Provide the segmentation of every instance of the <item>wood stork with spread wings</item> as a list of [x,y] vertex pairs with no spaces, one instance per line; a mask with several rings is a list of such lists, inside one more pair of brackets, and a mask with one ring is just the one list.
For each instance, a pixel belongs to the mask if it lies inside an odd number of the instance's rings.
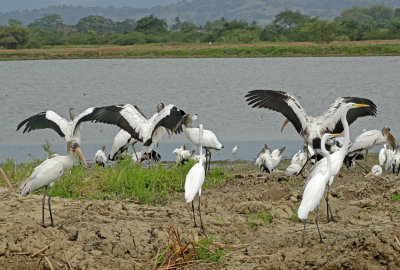
[[23,182],[20,187],[21,191],[21,195],[25,197],[30,193],[43,187],[45,187],[45,189],[42,201],[42,224],[44,227],[44,207],[47,188],[50,187],[49,191],[48,200],[48,205],[50,214],[51,222],[51,226],[54,226],[52,214],[51,209],[51,193],[54,182],[61,178],[63,174],[71,169],[73,165],[74,153],[78,154],[78,155],[87,167],[87,164],[78,144],[72,141],[67,143],[67,156],[56,156],[52,158],[46,160],[36,167],[30,177]]
[[309,213],[316,208],[315,221],[320,239],[321,244],[323,242],[322,237],[318,225],[318,208],[326,186],[331,177],[331,156],[325,148],[325,143],[327,139],[331,136],[336,136],[340,134],[333,134],[325,133],[322,137],[321,141],[322,153],[326,160],[326,166],[315,166],[307,181],[305,186],[301,203],[298,209],[298,218],[304,221],[304,225],[302,237],[302,246],[304,246],[304,238],[307,218]]
[[[208,171],[210,170],[211,160],[211,150],[215,150],[218,151],[225,147],[221,144],[213,131],[205,129],[203,129],[203,133],[201,137],[201,143],[202,147],[206,149],[206,157],[205,170]],[[199,127],[193,127],[193,121],[197,119],[197,115],[190,116],[189,114],[184,117],[183,121],[185,126],[185,133],[187,137],[194,145],[199,146],[200,144],[199,137]]]
[[171,104],[166,106],[159,104],[157,108],[161,109],[149,119],[144,116],[137,107],[130,104],[126,104],[122,105],[115,105],[85,109],[86,114],[78,119],[75,125],[77,127],[83,122],[89,121],[97,123],[102,123],[116,125],[128,132],[132,138],[143,143],[142,153],[150,153],[160,140],[165,133],[178,133],[182,132],[182,125],[185,112],[178,109],[175,105]]
[[281,91],[269,90],[252,90],[245,96],[248,104],[258,108],[264,108],[279,112],[285,116],[286,120],[281,129],[282,132],[286,124],[290,121],[293,125],[298,133],[303,137],[304,141],[307,145],[311,145],[315,149],[319,149],[322,135],[327,132],[332,133],[341,133],[343,130],[343,125],[341,121],[341,114],[345,111],[344,106],[349,103],[366,104],[370,107],[361,107],[347,112],[347,122],[351,125],[357,118],[365,116],[376,116],[376,105],[370,100],[365,98],[351,97],[338,97],[324,114],[317,117],[313,117],[308,115],[294,94]]
[[358,136],[350,146],[348,150],[348,154],[346,158],[346,166],[349,167],[349,164],[361,153],[365,153],[365,162],[366,170],[368,173],[367,162],[367,158],[368,152],[371,148],[375,146],[384,144],[389,143],[393,149],[396,149],[396,139],[391,131],[389,127],[384,126],[381,131],[379,130],[369,130],[362,133]]
[[22,121],[17,127],[17,131],[25,125],[23,133],[32,131],[33,130],[50,128],[57,132],[60,136],[64,138],[66,142],[74,141],[80,145],[81,141],[80,124],[77,124],[80,118],[84,116],[92,110],[90,108],[86,110],[82,113],[75,117],[75,112],[72,107],[69,111],[71,120],[69,121],[55,113],[54,111],[50,110],[45,111],[32,116]]

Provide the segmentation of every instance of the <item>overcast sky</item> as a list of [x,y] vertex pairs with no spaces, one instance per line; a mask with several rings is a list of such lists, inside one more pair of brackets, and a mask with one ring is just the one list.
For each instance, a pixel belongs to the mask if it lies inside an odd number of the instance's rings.
[[[123,7],[127,6],[131,7],[146,8],[155,6],[160,5],[166,5],[176,3],[183,0],[0,0],[0,12],[5,12],[17,10],[30,10],[37,9],[54,5],[67,5],[91,7],[108,7],[106,6]],[[185,1],[189,2],[192,0],[187,0]]]

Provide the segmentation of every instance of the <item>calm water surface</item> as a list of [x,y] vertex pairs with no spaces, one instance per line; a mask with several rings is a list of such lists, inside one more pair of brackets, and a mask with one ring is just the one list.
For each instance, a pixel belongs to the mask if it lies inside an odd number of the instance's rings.
[[[338,96],[357,96],[371,98],[378,106],[378,117],[358,119],[351,127],[351,135],[354,139],[363,129],[381,129],[384,124],[390,126],[395,135],[400,133],[398,126],[398,102],[400,98],[400,57],[330,57],[328,58],[267,58],[245,59],[159,59],[77,60],[25,61],[0,62],[0,112],[1,116],[0,143],[0,162],[10,157],[19,161],[25,161],[28,153],[41,158],[45,156],[41,146],[47,138],[60,155],[65,153],[63,140],[52,130],[34,131],[28,134],[15,131],[19,122],[32,115],[48,109],[54,110],[62,116],[68,118],[68,109],[73,106],[78,113],[89,107],[126,103],[137,104],[149,117],[154,113],[158,102],[171,103],[189,113],[198,113],[205,128],[213,130],[225,147],[221,153],[213,155],[215,159],[231,158],[231,150],[234,145],[239,145],[238,158],[252,160],[265,142],[273,147],[287,146],[286,156],[292,155],[300,147],[302,140],[293,127],[289,124],[282,135],[279,130],[284,120],[283,115],[264,109],[253,109],[245,103],[244,95],[251,89],[270,89],[288,91],[295,93],[309,114],[316,115],[322,113]],[[89,160],[93,158],[95,151],[105,144],[108,151],[119,127],[102,124],[85,123],[82,127],[82,149]],[[182,134],[164,139],[158,149],[164,160],[173,160],[172,149],[184,143],[190,144]]]

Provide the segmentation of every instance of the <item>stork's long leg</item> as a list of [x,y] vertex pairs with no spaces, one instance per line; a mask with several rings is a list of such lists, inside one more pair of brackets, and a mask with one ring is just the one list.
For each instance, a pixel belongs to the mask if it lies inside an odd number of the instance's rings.
[[194,207],[194,203],[192,200],[192,209],[194,221],[194,227],[197,227],[196,223],[195,214]]
[[198,196],[199,198],[198,208],[201,225],[201,228],[204,234],[206,234],[204,228],[201,215],[201,209],[200,204],[201,204],[200,200],[200,196]]
[[366,150],[365,159],[365,169],[367,173],[368,171],[368,163],[367,162],[368,150]]
[[45,199],[48,186],[45,186],[45,188],[42,200],[42,226],[46,226],[44,224],[44,211]]
[[48,198],[48,205],[50,214],[51,222],[51,226],[54,227],[53,219],[52,215],[51,206],[51,197],[52,187],[54,182],[50,184],[50,186]]
[[307,219],[304,219],[303,236],[302,234],[302,243],[301,247],[305,246],[304,245],[304,239],[305,233],[306,223]]
[[205,148],[204,148],[206,152],[205,157],[206,155],[205,168],[205,172],[207,172],[208,160],[209,158],[208,153],[209,151]]
[[136,160],[139,160],[135,149],[134,144],[132,144],[132,147],[134,151],[135,157],[136,155]]
[[319,235],[320,239],[320,243],[323,243],[322,237],[319,229],[318,222],[318,205],[316,209],[316,214],[315,221]]
[[306,144],[307,154],[307,159],[303,166],[297,175],[300,175],[304,177],[302,174],[302,173],[305,168],[305,167],[310,160],[311,159],[310,154],[308,150],[308,144]]
[[210,171],[211,161],[211,151],[209,151],[209,158],[208,163],[209,161],[208,167],[208,171]]

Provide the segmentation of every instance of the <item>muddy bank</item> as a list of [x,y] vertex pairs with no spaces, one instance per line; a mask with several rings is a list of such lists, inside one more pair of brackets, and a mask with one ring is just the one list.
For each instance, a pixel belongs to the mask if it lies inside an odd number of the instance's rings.
[[[359,171],[344,169],[341,175],[334,180],[331,203],[337,223],[326,223],[326,208],[324,202],[320,205],[319,223],[324,243],[320,243],[314,222],[314,213],[310,214],[306,231],[305,247],[300,247],[303,224],[292,216],[300,203],[304,179],[300,177],[269,176],[255,172],[238,175],[221,188],[202,191],[202,212],[207,234],[217,242],[226,244],[224,257],[216,264],[196,263],[191,269],[336,269],[340,268],[355,269],[400,269],[400,245],[396,240],[395,234],[400,239],[400,202],[392,201],[392,195],[400,189],[400,179],[392,175],[385,175],[380,178],[364,178]],[[57,269],[153,269],[153,262],[145,263],[168,245],[167,228],[172,224],[187,239],[200,239],[204,237],[198,228],[194,228],[190,205],[185,203],[182,194],[170,200],[163,206],[142,205],[132,201],[98,201],[52,198],[52,205],[55,227],[41,227],[41,195],[31,195],[23,199],[15,188],[11,193],[3,187],[0,191],[1,226],[0,253],[0,264],[2,269],[35,269],[41,257],[31,255],[50,244],[50,248],[39,253],[45,254],[38,269],[50,269],[46,259]],[[269,221],[253,217],[259,214],[271,213],[273,218]],[[45,223],[51,224],[46,210]]]

